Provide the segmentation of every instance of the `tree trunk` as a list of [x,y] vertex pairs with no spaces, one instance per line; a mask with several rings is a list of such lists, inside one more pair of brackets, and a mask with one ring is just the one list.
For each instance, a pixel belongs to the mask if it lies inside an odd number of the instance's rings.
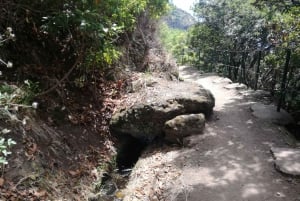
[[255,74],[255,81],[254,90],[257,90],[258,84],[259,75],[260,69],[260,64],[262,51],[259,51],[258,56],[258,61]]
[[246,67],[245,65],[246,55],[247,57],[246,52],[243,52],[242,54],[241,69],[241,74],[239,79],[240,81],[240,83],[242,83],[246,84]]
[[277,81],[278,73],[278,69],[274,69],[273,78],[271,88],[271,94],[274,98],[275,93],[276,81]]
[[286,61],[285,63],[283,75],[281,85],[281,90],[280,97],[277,108],[277,112],[280,112],[280,110],[285,100],[286,90],[286,85],[287,77],[289,66],[291,55],[291,49],[287,49],[286,52]]
[[232,66],[233,66],[232,63],[233,63],[232,60],[232,53],[230,53],[229,55],[229,59],[228,74],[229,77],[232,81],[233,76],[232,75],[232,69],[233,71]]

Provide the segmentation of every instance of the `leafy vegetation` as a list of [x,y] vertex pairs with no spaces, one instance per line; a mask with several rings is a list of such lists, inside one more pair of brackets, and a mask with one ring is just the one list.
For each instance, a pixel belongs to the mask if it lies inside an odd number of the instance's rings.
[[[105,162],[110,155],[106,142],[111,140],[108,127],[109,118],[125,84],[126,80],[125,69],[138,69],[145,70],[148,54],[150,47],[147,41],[143,42],[144,38],[148,39],[153,36],[156,28],[153,23],[148,23],[156,20],[168,9],[167,0],[70,0],[40,0],[36,1],[24,0],[0,0],[1,13],[0,18],[0,76],[0,119],[1,127],[8,125],[11,118],[18,123],[9,135],[0,134],[0,166],[9,162],[16,170],[19,166],[18,162],[23,161],[25,168],[21,171],[25,173],[34,171],[37,176],[20,175],[12,170],[7,170],[10,174],[8,178],[0,177],[0,197],[9,200],[45,199],[49,194],[44,190],[47,186],[49,193],[52,189],[50,179],[63,180],[64,186],[71,195],[62,195],[67,191],[63,189],[61,194],[53,191],[54,199],[64,197],[76,200],[86,200],[88,193],[79,193],[77,184],[70,177],[81,177],[84,169],[85,181],[78,179],[88,185],[92,183],[94,175],[101,182],[101,176],[95,171],[93,176],[89,175],[92,168]],[[68,132],[61,131],[66,135],[58,135],[52,127],[59,130],[64,126],[71,124],[74,129],[82,130],[76,139]],[[53,143],[60,142],[58,152],[49,149],[44,143]],[[64,164],[72,169],[61,174],[60,167],[56,164]],[[30,112],[21,108],[36,108],[39,104],[38,111]],[[61,150],[70,150],[72,147],[72,152],[64,153],[63,157],[58,156]],[[96,150],[91,144],[81,145],[88,141],[97,143]],[[36,189],[32,191],[27,190],[26,182],[33,180],[28,187]],[[18,178],[26,176],[18,181],[12,181],[12,177]],[[84,159],[77,160],[78,155],[83,155]],[[19,142],[11,151],[14,141]],[[65,164],[72,161],[72,168]],[[77,186],[71,193],[70,188]],[[11,152],[13,157],[7,158]],[[38,133],[33,127],[38,127]],[[145,34],[144,27],[149,33]],[[73,150],[78,149],[80,154]],[[19,160],[9,160],[14,158]],[[50,174],[46,173],[49,169]]]
[[[4,165],[8,165],[7,156],[11,154],[12,153],[8,150],[12,147],[11,146],[16,144],[16,142],[10,138],[6,139],[5,138],[1,136],[0,139],[0,165],[2,165],[2,172],[4,169]],[[1,131],[1,135],[5,134],[11,131],[8,131],[10,130],[5,129]]]
[[201,0],[196,5],[195,12],[200,21],[190,30],[189,35],[188,43],[190,51],[194,52],[191,62],[200,69],[204,71],[216,71],[231,78],[232,80],[242,82],[255,89],[260,88],[268,90],[277,97],[280,104],[284,102],[283,106],[295,110],[299,110],[299,93],[300,89],[299,76],[299,57],[300,31],[299,27],[300,21],[300,9],[294,1],[269,1],[215,0],[209,1]]
[[177,63],[184,64],[187,60],[187,55],[183,52],[187,50],[187,32],[183,30],[170,28],[165,22],[161,22],[159,31],[160,37],[160,39],[164,47],[169,53],[173,55],[173,56],[177,61]]
[[[27,105],[23,105],[21,99],[29,100],[30,96],[30,93],[24,93],[24,91],[16,86],[5,83],[0,86],[0,119],[3,119],[7,121],[20,121],[16,115],[16,111],[23,107],[32,107]],[[2,171],[2,175],[3,177],[4,168],[8,163],[7,159],[8,155],[13,154],[10,150],[11,146],[16,144],[16,142],[10,138],[7,138],[6,134],[8,134],[12,131],[6,128],[2,128],[0,132],[0,168]],[[15,36],[11,27],[8,27],[4,34],[0,34],[0,47],[6,42],[11,40],[15,40]],[[13,63],[9,61],[7,62],[3,61],[0,57],[0,63],[8,68],[13,68]],[[26,124],[25,118],[22,123]],[[1,74],[2,76],[2,72],[0,70]],[[26,92],[30,92],[29,90]]]
[[177,63],[182,64],[186,63],[191,60],[192,55],[193,57],[193,52],[189,50],[187,41],[188,35],[188,29],[193,26],[196,22],[195,18],[188,13],[178,8],[171,4],[171,9],[167,15],[161,19],[159,30],[159,34],[161,42],[164,47],[177,61]]
[[[68,107],[69,111],[74,110],[83,112],[78,105],[74,108],[74,103],[80,100],[76,96],[80,94],[80,90],[87,92],[90,101],[97,102],[102,99],[109,84],[108,80],[120,79],[119,74],[126,68],[132,68],[130,60],[134,60],[137,65],[145,62],[147,55],[147,51],[140,51],[135,47],[144,47],[146,44],[137,44],[135,33],[141,18],[145,16],[154,20],[167,10],[167,0],[152,1],[148,0],[110,0],[100,1],[96,0],[64,1],[51,0],[35,1],[22,0],[20,1],[0,1],[3,11],[0,15],[0,30],[6,30],[1,40],[7,41],[0,50],[2,64],[10,68],[4,68],[2,78],[19,86],[25,93],[20,102],[28,105],[33,99],[42,102],[43,108],[53,112],[59,107]],[[121,89],[123,81],[116,88]],[[140,57],[132,59],[138,53]],[[7,31],[5,25],[10,25]],[[54,100],[59,106],[53,104]],[[15,38],[12,40],[6,39]]]
[[1,1],[0,5],[3,9],[0,19],[1,25],[9,24],[15,32],[17,39],[14,43],[7,44],[5,49],[2,49],[1,55],[14,61],[17,68],[21,68],[22,73],[26,72],[29,78],[37,80],[43,72],[51,75],[52,73],[65,74],[74,64],[81,65],[82,71],[81,76],[94,68],[102,69],[102,71],[115,65],[122,53],[120,48],[128,35],[134,30],[139,17],[146,9],[154,19],[166,10],[167,0],[154,1],[144,0],[107,0],[103,1],[93,0],[71,1],[34,1],[22,0],[20,1]]

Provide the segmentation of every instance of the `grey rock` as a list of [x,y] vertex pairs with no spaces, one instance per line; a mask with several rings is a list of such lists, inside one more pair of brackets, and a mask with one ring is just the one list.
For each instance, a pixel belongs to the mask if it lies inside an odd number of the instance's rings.
[[213,83],[222,84],[232,84],[232,82],[229,78],[221,77],[223,78],[219,78],[213,81]]
[[262,90],[255,90],[257,91],[253,90],[250,89],[245,91],[239,92],[243,95],[247,97],[252,97],[257,99],[270,98],[272,97],[270,93],[270,92]]
[[203,130],[205,125],[205,118],[204,114],[200,113],[201,114],[198,114],[180,115],[170,120],[165,123],[164,131],[165,133],[165,139],[168,141],[181,144],[183,142],[183,138],[188,136],[191,135],[198,134],[202,133]]
[[292,116],[287,112],[283,109],[280,110],[280,112],[277,112],[277,107],[273,105],[265,105],[261,103],[256,103],[251,106],[252,114],[256,117],[263,120],[269,121],[276,124],[281,125],[286,125],[294,123],[294,120]]
[[91,201],[100,201],[100,199],[101,195],[99,194],[90,193],[88,196],[88,199],[86,200]]
[[115,135],[121,135],[128,134],[134,137],[147,141],[152,141],[155,137],[164,137],[164,126],[165,122],[176,117],[177,116],[185,114],[192,114],[203,113],[208,117],[211,113],[215,104],[214,98],[210,91],[207,90],[195,83],[179,82],[160,80],[156,80],[151,87],[147,87],[142,95],[142,91],[137,94],[131,94],[132,97],[139,96],[142,97],[136,101],[133,105],[119,109],[112,117],[110,123],[110,130]]
[[275,159],[275,167],[280,171],[286,174],[294,176],[300,176],[300,149],[292,148],[280,148],[274,147],[270,149]]
[[272,97],[270,92],[263,90],[258,90],[254,91],[252,95],[254,96],[252,97],[259,98],[263,98]]
[[132,93],[135,92],[139,91],[145,84],[144,84],[143,80],[139,79],[132,81],[129,86],[129,90],[128,91]]
[[227,85],[223,88],[229,89],[244,90],[248,89],[246,88],[248,87],[244,84],[234,83]]
[[114,194],[117,190],[117,188],[116,184],[112,181],[107,181],[106,183],[101,186],[101,195],[106,195],[110,196]]

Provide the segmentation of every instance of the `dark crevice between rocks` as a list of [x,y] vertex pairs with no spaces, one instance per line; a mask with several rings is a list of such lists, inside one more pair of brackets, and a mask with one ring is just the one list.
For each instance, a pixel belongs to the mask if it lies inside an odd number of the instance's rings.
[[129,135],[124,135],[120,141],[120,145],[119,145],[116,159],[116,163],[119,173],[125,173],[132,169],[139,158],[142,152],[146,148],[148,144],[146,141],[139,139],[133,137]]
[[296,124],[288,124],[286,127],[289,132],[299,141],[300,141],[300,125]]
[[93,195],[89,201],[99,201],[97,200],[106,201],[118,201],[122,200],[119,193],[123,188],[125,188],[128,182],[132,169],[135,165],[142,153],[147,147],[150,144],[143,140],[135,138],[129,135],[121,135],[123,136],[118,136],[116,144],[117,154],[112,162],[114,165],[113,169],[110,170],[110,172],[104,173],[100,186],[95,190],[99,193],[94,196]]

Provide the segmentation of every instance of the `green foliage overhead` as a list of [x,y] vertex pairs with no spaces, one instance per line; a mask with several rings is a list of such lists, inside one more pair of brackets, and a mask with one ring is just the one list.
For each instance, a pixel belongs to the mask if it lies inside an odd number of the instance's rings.
[[149,12],[152,17],[155,18],[165,12],[167,8],[167,0],[157,0],[153,1],[147,0],[80,0],[76,1],[68,0],[41,0],[35,1],[25,0],[13,1],[0,2],[0,6],[4,9],[0,15],[0,24],[12,27],[17,37],[16,42],[8,45],[6,50],[1,54],[13,60],[17,60],[16,65],[20,66],[28,64],[34,64],[48,66],[53,66],[62,65],[68,68],[72,65],[78,56],[82,55],[88,67],[109,67],[118,59],[121,54],[119,47],[126,37],[126,35],[134,30],[139,16],[144,12]]
[[[144,13],[155,19],[167,10],[167,0],[33,0],[0,0],[1,11],[0,16],[0,75],[2,80],[0,84],[0,120],[12,120],[26,125],[26,118],[19,120],[18,110],[22,108],[37,108],[38,102],[32,102],[41,91],[40,86],[44,87],[45,94],[52,90],[57,89],[59,95],[64,94],[61,98],[68,99],[66,94],[72,94],[75,86],[82,86],[82,80],[93,77],[89,83],[97,86],[96,80],[102,78],[106,69],[116,67],[116,63],[122,54],[122,48],[136,27],[140,16]],[[16,142],[4,135],[10,131],[3,129],[0,133],[0,166],[7,164],[7,156],[11,154],[10,149]]]
[[[286,107],[297,108],[299,104],[300,81],[300,62],[298,58],[300,57],[300,5],[298,1],[254,0],[200,0],[196,5],[194,10],[197,16],[200,21],[189,31],[188,44],[190,49],[193,50],[196,56],[192,62],[204,71],[216,71],[228,76],[233,80],[243,82],[255,88],[257,84],[261,88],[271,91],[274,94],[282,94],[279,96],[286,96]],[[287,53],[287,49],[290,49],[292,53],[289,65],[287,71],[287,80],[285,83],[282,78],[284,76]]]

